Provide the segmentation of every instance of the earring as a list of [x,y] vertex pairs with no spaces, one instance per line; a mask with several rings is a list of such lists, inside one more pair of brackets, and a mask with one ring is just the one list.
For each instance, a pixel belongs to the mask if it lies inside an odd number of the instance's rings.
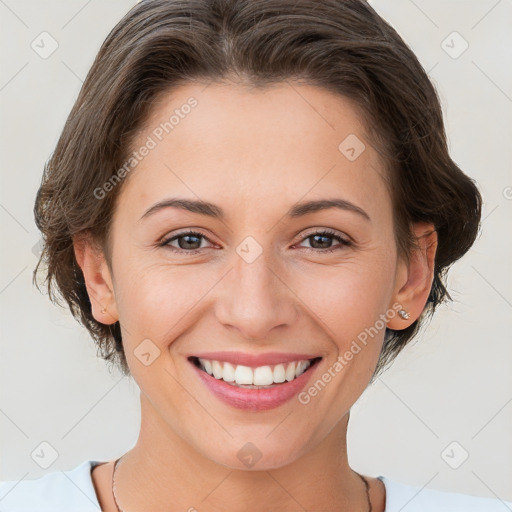
[[398,312],[399,315],[404,319],[408,319],[410,318],[410,314],[405,310],[404,309],[400,309]]
[[106,311],[106,308],[103,307],[101,311],[102,314],[103,312],[103,315]]

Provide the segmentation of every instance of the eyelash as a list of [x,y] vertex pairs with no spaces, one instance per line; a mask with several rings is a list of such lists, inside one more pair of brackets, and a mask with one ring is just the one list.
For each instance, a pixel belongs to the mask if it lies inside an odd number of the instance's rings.
[[[341,249],[344,247],[350,247],[354,244],[352,242],[338,235],[333,231],[326,229],[324,230],[310,233],[299,242],[301,242],[315,236],[322,236],[331,237],[341,243],[341,246],[325,249],[319,249],[304,247],[302,248],[317,253],[331,253]],[[170,238],[166,239],[159,243],[159,247],[166,247],[176,253],[186,253],[192,255],[201,252],[203,248],[189,250],[176,248],[169,245],[172,241],[188,235],[192,235],[198,238],[203,238],[211,242],[205,235],[196,231],[189,230],[177,234]]]

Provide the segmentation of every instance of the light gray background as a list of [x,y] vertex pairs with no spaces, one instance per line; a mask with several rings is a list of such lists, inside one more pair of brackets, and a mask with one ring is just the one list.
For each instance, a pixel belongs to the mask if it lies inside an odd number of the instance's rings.
[[[349,457],[353,468],[368,475],[383,475],[416,485],[512,500],[512,285],[511,265],[512,161],[512,2],[508,0],[373,0],[372,4],[398,31],[415,52],[436,85],[442,101],[450,147],[454,160],[478,183],[485,200],[482,234],[472,249],[449,273],[449,288],[455,302],[440,309],[433,321],[353,407],[349,429]],[[1,239],[0,294],[1,327],[0,406],[0,480],[41,477],[45,472],[71,469],[86,459],[110,460],[131,447],[136,440],[140,416],[137,384],[115,373],[110,374],[95,354],[95,348],[86,331],[75,322],[66,308],[58,308],[32,286],[31,278],[36,259],[33,249],[40,239],[31,214],[44,163],[53,150],[68,113],[96,53],[108,32],[135,2],[131,1],[67,0],[0,0],[1,75],[0,80],[1,131],[1,166],[0,217]],[[59,456],[45,471],[30,456],[43,440],[53,445]],[[43,60],[30,45],[45,30],[59,43],[55,52]],[[457,31],[470,47],[455,59],[464,42],[451,32]],[[470,457],[456,469],[452,468],[462,455],[467,451]]]

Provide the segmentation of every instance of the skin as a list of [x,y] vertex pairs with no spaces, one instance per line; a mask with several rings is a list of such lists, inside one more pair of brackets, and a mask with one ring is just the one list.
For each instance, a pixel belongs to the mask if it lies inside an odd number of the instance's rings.
[[[162,97],[133,141],[133,148],[141,148],[153,130],[192,95],[199,103],[138,165],[123,184],[114,215],[111,236],[112,264],[86,234],[75,239],[75,254],[84,274],[95,318],[106,325],[120,320],[128,365],[141,391],[141,429],[136,445],[125,454],[116,472],[117,501],[124,510],[186,511],[194,507],[199,511],[302,511],[306,510],[367,511],[365,485],[348,464],[346,438],[350,409],[368,385],[376,365],[385,333],[382,328],[308,404],[294,399],[270,411],[240,411],[219,401],[199,380],[186,356],[206,350],[235,350],[253,353],[280,351],[322,355],[312,382],[320,378],[348,349],[357,336],[398,303],[411,314],[407,321],[395,314],[386,324],[391,329],[405,329],[422,313],[432,284],[437,235],[429,223],[413,226],[421,248],[413,253],[409,266],[398,256],[393,231],[391,198],[383,180],[384,165],[367,139],[361,117],[349,100],[314,86],[286,82],[257,91],[233,84],[183,85]],[[145,211],[157,202],[170,197],[206,200],[221,207],[227,216],[222,220],[168,207],[140,221]],[[371,222],[354,212],[332,208],[289,219],[285,213],[298,201],[341,197],[359,206],[370,216]],[[116,512],[111,485],[113,460],[96,467],[92,474],[103,511]],[[355,134],[367,147],[357,159],[351,162],[337,147],[349,134]],[[161,354],[147,367],[133,353],[145,338],[159,348]],[[235,250],[248,235],[261,246],[262,254],[249,264]],[[385,489],[380,481],[369,477],[373,512],[385,511]],[[253,467],[247,468],[236,454],[249,441],[263,454]],[[176,239],[170,244],[182,254],[157,245],[160,238],[171,238],[190,227],[207,238]],[[311,235],[327,228],[354,242],[347,247],[334,238],[312,240]],[[187,254],[187,247],[201,248],[199,254]]]

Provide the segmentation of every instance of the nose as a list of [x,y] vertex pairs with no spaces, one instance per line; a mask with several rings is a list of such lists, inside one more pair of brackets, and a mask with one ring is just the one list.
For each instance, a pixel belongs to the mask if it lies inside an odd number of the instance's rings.
[[222,280],[219,291],[220,295],[216,303],[216,319],[227,328],[237,330],[239,336],[251,341],[270,339],[275,336],[271,331],[279,327],[291,326],[296,321],[298,314],[297,298],[288,282],[287,273],[283,266],[265,256],[265,251],[257,259],[249,263],[236,254],[234,258],[233,267]]

